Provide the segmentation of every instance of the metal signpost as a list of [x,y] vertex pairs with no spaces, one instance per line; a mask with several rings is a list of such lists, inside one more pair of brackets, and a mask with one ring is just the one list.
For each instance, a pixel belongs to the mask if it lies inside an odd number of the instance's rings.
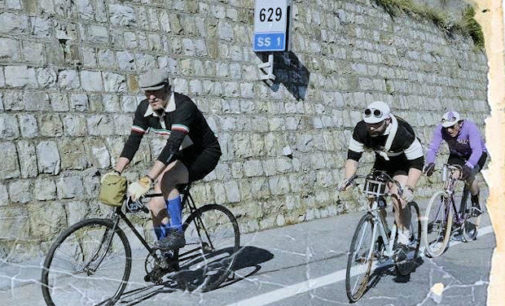
[[261,77],[262,80],[275,80],[275,75],[273,75],[273,52],[283,52],[289,50],[289,44],[290,4],[290,0],[255,0],[253,50],[256,52],[271,52],[268,56],[268,62],[257,65],[263,73]]

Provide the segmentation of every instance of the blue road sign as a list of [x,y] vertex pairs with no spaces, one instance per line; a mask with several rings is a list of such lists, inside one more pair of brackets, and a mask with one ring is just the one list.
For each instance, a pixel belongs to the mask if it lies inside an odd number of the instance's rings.
[[285,51],[286,33],[254,33],[253,49],[255,52],[278,51]]

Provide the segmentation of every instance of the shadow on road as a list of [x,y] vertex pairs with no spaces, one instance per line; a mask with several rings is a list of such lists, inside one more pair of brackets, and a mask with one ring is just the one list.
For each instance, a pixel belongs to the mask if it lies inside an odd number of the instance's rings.
[[[134,305],[151,298],[162,293],[170,293],[179,290],[186,290],[190,291],[199,290],[204,280],[205,271],[199,270],[192,270],[191,267],[182,265],[180,271],[171,273],[164,277],[164,281],[159,284],[151,284],[125,292],[117,304]],[[253,275],[261,270],[261,263],[271,260],[274,256],[272,253],[266,250],[252,246],[241,247],[235,255],[235,261],[233,264],[231,273],[225,281],[216,289],[228,286]]]

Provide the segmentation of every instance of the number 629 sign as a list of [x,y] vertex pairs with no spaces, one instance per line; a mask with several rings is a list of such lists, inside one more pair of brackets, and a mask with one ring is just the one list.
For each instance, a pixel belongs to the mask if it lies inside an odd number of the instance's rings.
[[289,0],[255,0],[254,27],[253,50],[256,52],[279,51],[286,51],[286,47],[288,35]]

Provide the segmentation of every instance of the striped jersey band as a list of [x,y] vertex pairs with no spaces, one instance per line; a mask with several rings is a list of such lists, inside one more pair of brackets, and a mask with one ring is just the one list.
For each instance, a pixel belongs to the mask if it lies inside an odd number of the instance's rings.
[[131,129],[132,131],[143,134],[146,133],[146,130],[138,126],[134,125],[133,125]]
[[174,130],[180,131],[187,134],[188,132],[189,134],[189,128],[187,126],[180,124],[172,124],[172,125],[171,129]]

